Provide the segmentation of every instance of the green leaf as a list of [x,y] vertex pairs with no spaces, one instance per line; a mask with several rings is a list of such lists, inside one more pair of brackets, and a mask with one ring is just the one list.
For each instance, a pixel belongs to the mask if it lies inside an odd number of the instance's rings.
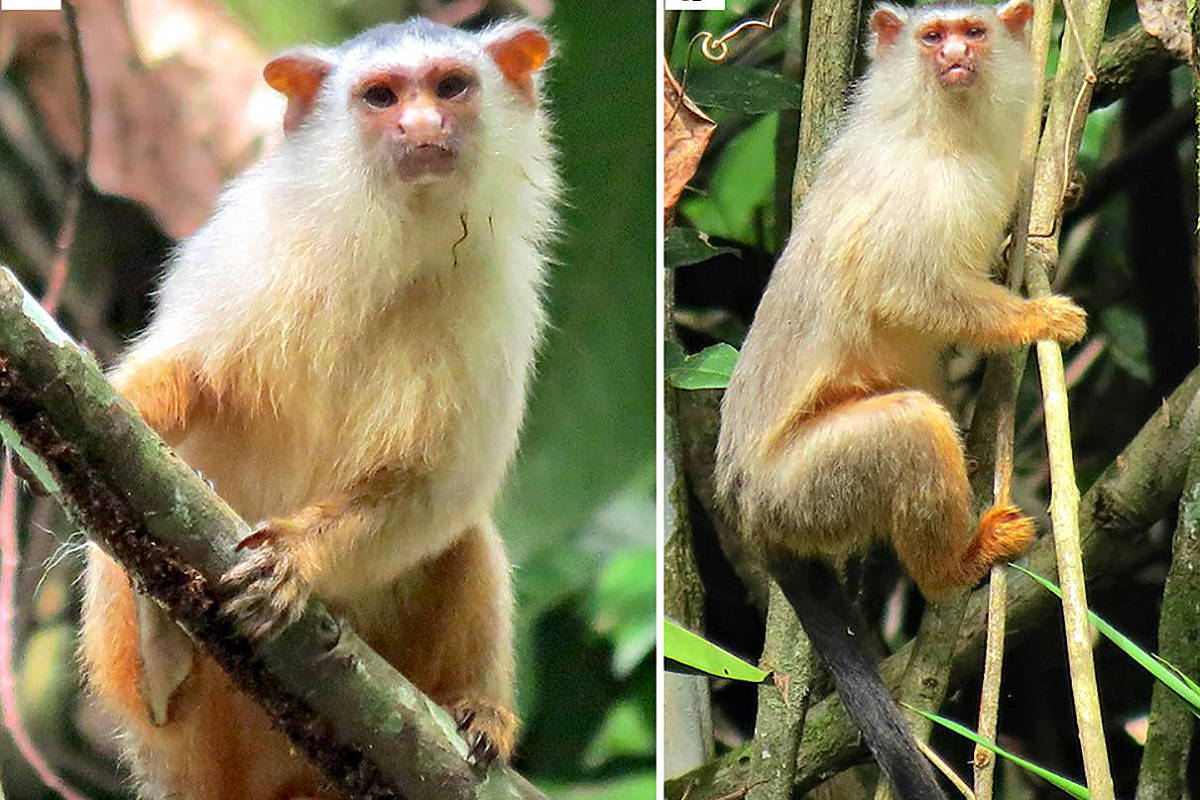
[[710,244],[708,235],[697,229],[677,226],[672,228],[667,234],[664,241],[664,264],[666,268],[671,269],[701,262],[722,254],[739,254],[738,249],[726,246],[715,246]]
[[675,388],[691,390],[708,389],[719,389],[727,386],[738,357],[738,350],[725,343],[721,343],[709,347],[697,353],[687,356],[681,364],[666,375],[669,384]]
[[[1190,690],[1200,696],[1200,684],[1193,680],[1173,664],[1157,654],[1151,654],[1156,661],[1161,664],[1184,683]],[[1200,719],[1200,707],[1191,704],[1189,710]]]
[[680,214],[709,235],[752,246],[767,246],[773,243],[765,242],[763,231],[771,230],[774,223],[775,141],[779,115],[769,115],[758,120],[739,133],[714,156],[716,160],[704,195],[686,194],[679,204]]
[[663,653],[665,657],[715,676],[753,682],[763,682],[770,674],[737,657],[669,619],[664,619]]
[[583,757],[583,766],[593,771],[620,757],[653,757],[655,749],[654,715],[650,710],[641,708],[634,702],[626,700],[619,703],[606,715],[602,726],[588,746]]
[[653,652],[656,643],[655,618],[655,592],[656,550],[651,543],[644,548],[616,553],[604,567],[597,585],[588,602],[593,630],[611,639],[613,643],[613,671],[618,678],[625,679],[639,663]]
[[1100,314],[1100,327],[1109,339],[1109,351],[1114,363],[1125,372],[1145,384],[1150,384],[1152,377],[1149,365],[1148,346],[1148,335],[1145,323],[1142,317],[1127,306],[1118,305],[1104,309]]
[[1157,654],[1153,654],[1154,658],[1180,677],[1190,689],[1200,694],[1200,684],[1193,680],[1173,664]]
[[[1195,682],[1182,676],[1177,670],[1143,649],[1089,609],[1088,618],[1092,625],[1103,635],[1161,682],[1177,694],[1192,707],[1194,713],[1200,710],[1200,693]],[[1011,567],[1023,573],[1057,596],[1061,601],[1062,597],[1061,589],[1051,581],[1025,568],[1011,563]]]
[[1058,775],[1045,768],[1009,752],[980,736],[975,732],[958,723],[904,703],[907,708],[929,719],[1010,761],[1045,780],[1070,795],[1081,800],[1089,800],[1090,792],[1085,786]]
[[802,90],[799,84],[775,73],[751,67],[727,64],[694,71],[686,88],[686,92],[696,104],[702,107],[717,108],[753,115],[787,109],[799,109],[802,101]]

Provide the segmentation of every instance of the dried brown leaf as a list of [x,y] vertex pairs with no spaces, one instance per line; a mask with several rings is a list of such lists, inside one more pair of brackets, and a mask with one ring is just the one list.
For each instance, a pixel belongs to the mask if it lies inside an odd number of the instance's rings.
[[[278,140],[283,103],[260,79],[265,54],[216,3],[199,0],[86,0],[78,5],[87,74],[92,92],[93,149],[90,167],[90,180],[100,191],[127,196],[145,204],[173,237],[187,236],[205,221],[223,184],[254,159],[263,147]],[[7,16],[15,40],[13,58],[56,146],[73,158],[80,150],[77,99],[70,52],[61,15],[19,11]]]
[[1147,33],[1156,38],[1173,54],[1185,61],[1192,61],[1192,40],[1189,23],[1186,0],[1137,0],[1138,13],[1143,28]]
[[671,72],[669,65],[664,64],[664,215],[669,224],[673,216],[674,208],[684,188],[694,175],[716,126],[715,122],[701,111],[683,92],[682,88]]

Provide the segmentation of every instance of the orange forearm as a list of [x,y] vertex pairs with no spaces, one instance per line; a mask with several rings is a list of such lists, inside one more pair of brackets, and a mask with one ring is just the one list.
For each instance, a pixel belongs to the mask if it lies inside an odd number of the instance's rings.
[[143,361],[123,364],[110,376],[114,387],[138,412],[148,424],[169,443],[175,443],[181,438],[199,403],[200,383],[195,372],[178,359],[169,356]]

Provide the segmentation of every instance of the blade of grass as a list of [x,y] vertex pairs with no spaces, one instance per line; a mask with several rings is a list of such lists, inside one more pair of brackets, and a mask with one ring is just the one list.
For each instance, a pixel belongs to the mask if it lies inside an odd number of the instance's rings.
[[[1178,677],[1193,691],[1200,695],[1200,684],[1193,680],[1180,669],[1157,653],[1151,653],[1156,661],[1162,664]],[[1200,707],[1196,710],[1200,713]]]
[[1045,780],[1052,785],[1079,800],[1090,800],[1091,795],[1086,787],[1012,753],[985,739],[963,725],[938,715],[909,706],[911,710],[987,749]]
[[[1143,649],[1089,609],[1088,618],[1091,624],[1104,636],[1195,709],[1200,713],[1200,692],[1195,682],[1180,673],[1158,658]],[[1025,574],[1061,599],[1062,595],[1060,588],[1049,580],[1025,568],[1015,564],[1009,565]]]

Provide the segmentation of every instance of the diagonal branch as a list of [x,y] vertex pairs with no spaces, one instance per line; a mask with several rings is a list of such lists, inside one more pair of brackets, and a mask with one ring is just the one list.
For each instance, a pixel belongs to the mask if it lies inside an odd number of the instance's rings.
[[217,579],[235,562],[234,546],[250,529],[189,466],[172,453],[108,384],[95,362],[66,336],[6,269],[0,284],[0,432],[81,526],[128,570],[139,589],[159,602],[250,696],[259,701],[295,745],[353,797],[419,800],[471,800],[482,797],[545,800],[545,796],[508,768],[496,764],[485,775],[466,764],[466,746],[447,714],[422,694],[317,601],[311,601],[302,618],[272,640],[254,646],[237,634],[222,609]]

